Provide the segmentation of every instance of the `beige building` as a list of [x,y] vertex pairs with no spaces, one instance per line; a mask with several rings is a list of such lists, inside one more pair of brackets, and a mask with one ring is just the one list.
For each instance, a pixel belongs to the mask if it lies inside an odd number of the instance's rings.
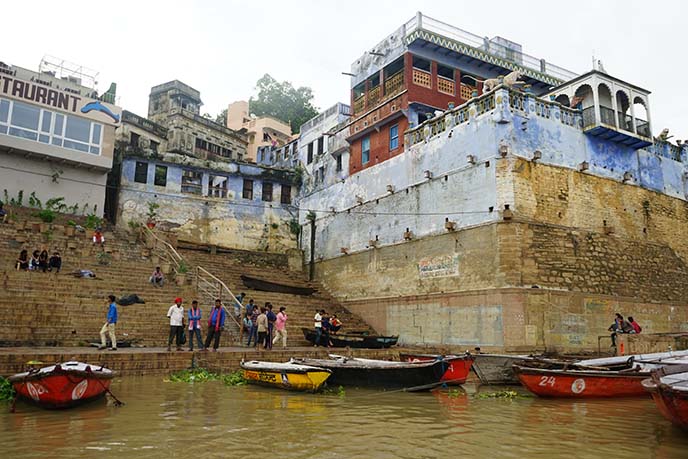
[[7,198],[17,197],[21,191],[25,202],[32,191],[42,202],[62,196],[67,206],[78,204],[82,210],[87,203],[90,211],[97,207],[97,215],[103,215],[107,175],[112,166],[115,135],[115,129],[121,122],[121,109],[102,100],[114,101],[114,88],[100,97],[93,88],[96,76],[71,72],[63,67],[43,67],[40,73],[0,62],[0,182]]
[[228,105],[227,118],[227,127],[234,130],[238,130],[245,129],[248,137],[248,145],[246,159],[252,161],[256,161],[257,153],[259,147],[280,147],[288,143],[292,140],[291,127],[282,121],[269,116],[255,117],[250,115],[249,110],[249,103],[245,101],[238,101]]

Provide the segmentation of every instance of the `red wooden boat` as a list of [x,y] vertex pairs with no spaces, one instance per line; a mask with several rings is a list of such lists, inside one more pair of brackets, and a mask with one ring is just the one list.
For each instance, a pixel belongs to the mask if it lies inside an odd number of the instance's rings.
[[647,379],[642,382],[644,389],[650,392],[661,414],[675,425],[683,429],[688,430],[688,365],[677,365],[675,366],[667,366],[652,372],[651,378]]
[[513,370],[520,381],[528,390],[536,395],[543,397],[590,398],[615,397],[642,396],[646,393],[641,383],[649,376],[649,372],[630,369],[618,371],[611,370],[579,369],[551,369],[530,367],[514,365]]
[[45,408],[54,409],[67,408],[100,398],[108,391],[114,372],[106,368],[79,362],[71,361],[28,371],[11,376],[9,380],[20,397]]
[[470,371],[474,359],[472,355],[467,353],[463,355],[449,355],[445,356],[441,355],[423,354],[400,353],[400,360],[407,362],[425,362],[437,360],[444,360],[448,366],[440,381],[448,385],[459,385],[465,383]]

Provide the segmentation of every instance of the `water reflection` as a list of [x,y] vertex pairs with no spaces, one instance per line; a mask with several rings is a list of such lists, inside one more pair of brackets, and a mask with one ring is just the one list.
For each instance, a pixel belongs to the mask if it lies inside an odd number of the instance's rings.
[[345,458],[360,457],[393,458],[469,457],[546,458],[569,455],[580,458],[675,458],[688,456],[688,436],[674,428],[660,416],[649,398],[607,401],[553,400],[519,397],[511,399],[480,398],[475,394],[486,389],[473,386],[422,393],[380,392],[347,388],[344,396],[303,394],[253,387],[226,387],[218,382],[194,384],[164,382],[158,377],[118,379],[112,387],[126,405],[118,408],[104,402],[69,411],[49,412],[23,404],[17,404],[17,414],[0,414],[0,440],[8,457],[87,457],[168,458],[187,454],[190,445],[194,445],[194,455],[205,457],[227,457],[229,453],[249,456],[266,455],[288,458]]

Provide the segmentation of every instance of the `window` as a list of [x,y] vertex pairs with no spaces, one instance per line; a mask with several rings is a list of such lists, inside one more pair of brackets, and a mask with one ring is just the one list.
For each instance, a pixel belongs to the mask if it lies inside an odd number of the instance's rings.
[[130,134],[130,146],[137,148],[138,148],[139,145],[140,135],[136,133],[132,132]]
[[325,170],[324,166],[321,166],[319,169],[319,180],[322,184],[324,182]]
[[245,179],[243,181],[243,187],[242,196],[244,199],[253,200],[253,180]]
[[454,79],[454,69],[450,67],[439,64],[438,63],[437,70],[437,74],[442,77],[453,81]]
[[80,117],[60,114],[21,102],[0,99],[0,134],[7,134],[21,138],[94,154],[100,154],[100,147],[102,140],[102,125]]
[[228,178],[223,176],[219,176],[209,175],[208,192],[208,196],[216,198],[227,198],[227,186]]
[[369,136],[362,138],[362,144],[361,142],[362,148],[361,146],[362,150],[361,158],[362,164],[366,164],[369,162],[370,158],[370,138]]
[[399,145],[398,126],[399,125],[395,125],[391,127],[390,126],[389,134],[390,138],[389,139],[389,150],[391,151],[397,149]]
[[319,155],[323,154],[324,150],[324,137],[319,137],[317,143],[317,154]]
[[136,161],[134,180],[137,183],[143,183],[143,184],[147,183],[148,167],[148,162],[142,162]]
[[342,170],[342,155],[337,155],[336,158],[336,172],[341,172]]
[[311,164],[313,161],[313,142],[312,142],[308,144],[307,151],[307,164]]
[[280,200],[281,204],[291,204],[291,186],[287,185],[281,185],[281,191]]
[[158,153],[159,144],[161,143],[151,140],[150,143],[150,148],[154,153]]
[[421,58],[417,56],[413,56],[413,60],[412,63],[413,67],[422,70],[426,72],[430,72],[430,61],[426,59]]
[[183,193],[201,195],[202,193],[202,173],[198,171],[188,170],[183,170],[182,174],[181,191]]
[[155,170],[154,185],[157,186],[165,187],[167,182],[167,174],[168,170],[167,166],[156,165]]
[[262,201],[271,202],[273,199],[273,184],[269,182],[263,182],[262,197]]

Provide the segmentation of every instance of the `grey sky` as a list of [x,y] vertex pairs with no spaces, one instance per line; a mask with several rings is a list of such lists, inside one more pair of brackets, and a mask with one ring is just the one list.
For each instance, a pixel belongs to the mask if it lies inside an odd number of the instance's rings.
[[205,105],[203,111],[215,115],[231,101],[251,97],[256,80],[265,73],[313,89],[317,107],[324,109],[338,101],[350,102],[348,78],[342,75],[356,58],[420,10],[427,15],[482,36],[501,36],[521,44],[525,52],[581,74],[590,69],[593,50],[610,74],[652,91],[650,98],[654,134],[667,126],[678,139],[688,139],[688,116],[683,85],[688,64],[681,54],[686,43],[684,26],[688,2],[674,1],[498,1],[469,2],[435,0],[431,2],[398,0],[370,1],[164,1],[126,0],[110,3],[87,1],[58,2],[54,1],[13,2],[3,5],[3,37],[0,60],[36,70],[43,54],[50,54],[100,71],[99,90],[104,91],[111,81],[117,81],[120,106],[145,116],[150,87],[177,78],[199,90]]

